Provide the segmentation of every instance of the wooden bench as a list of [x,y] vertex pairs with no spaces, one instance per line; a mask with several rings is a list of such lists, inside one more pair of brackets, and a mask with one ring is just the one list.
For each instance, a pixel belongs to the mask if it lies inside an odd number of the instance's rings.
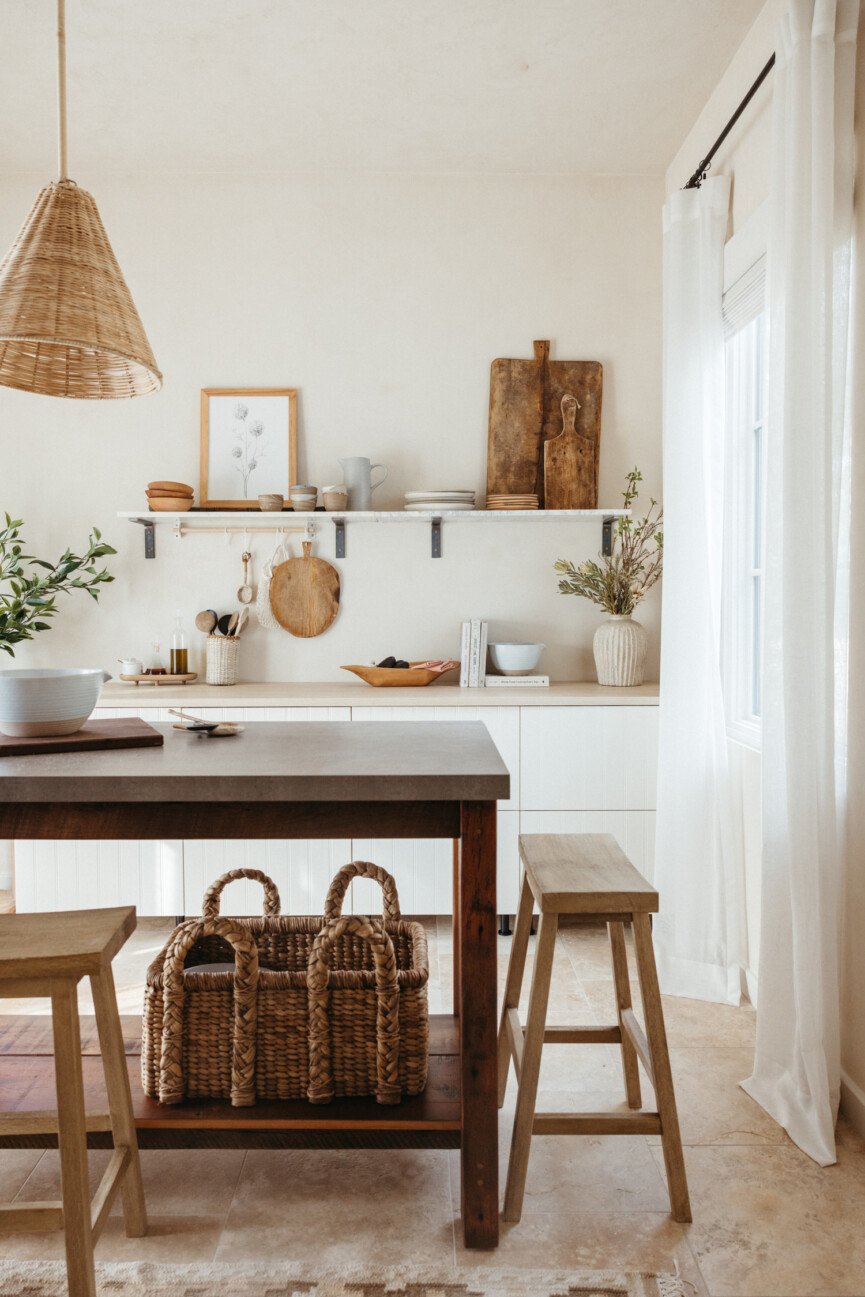
[[[62,1202],[17,1202],[0,1207],[0,1233],[64,1229],[69,1297],[96,1297],[93,1246],[107,1218],[116,1193],[121,1190],[126,1234],[138,1238],[148,1230],[126,1060],[110,961],[137,925],[133,906],[112,909],[0,916],[0,999],[51,998],[57,1102],[56,1111],[0,1113],[0,1135],[40,1135],[57,1133],[60,1158]],[[90,977],[108,1100],[109,1113],[85,1114],[77,992],[79,981]],[[87,1130],[112,1130],[114,1151],[91,1204],[87,1160]]]
[[[652,943],[650,914],[659,909],[658,894],[633,866],[612,836],[604,834],[556,835],[520,835],[519,846],[524,872],[498,1036],[499,1107],[503,1104],[511,1060],[515,1066],[518,1090],[503,1213],[505,1221],[520,1220],[532,1134],[661,1134],[672,1214],[678,1222],[692,1220],[663,1015]],[[545,1026],[558,923],[561,916],[608,924],[617,1007],[617,1024],[606,1026]],[[619,1044],[629,1112],[537,1113],[535,1108],[543,1044]],[[518,1009],[535,904],[541,913],[526,1027],[521,1025]],[[626,921],[632,924],[645,1021],[645,1032],[633,1012],[624,931]],[[642,1063],[656,1094],[657,1110],[642,1109],[638,1060]]]

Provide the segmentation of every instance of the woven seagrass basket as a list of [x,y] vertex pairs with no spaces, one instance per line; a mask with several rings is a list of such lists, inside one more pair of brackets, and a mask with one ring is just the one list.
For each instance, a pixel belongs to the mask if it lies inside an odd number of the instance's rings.
[[[181,923],[149,968],[146,977],[141,1064],[144,1093],[168,1105],[199,1098],[230,1098],[233,1106],[250,1106],[258,1100],[301,1099],[327,1104],[334,1096],[375,1095],[380,1104],[394,1104],[425,1089],[428,1065],[428,949],[423,925],[401,919],[396,884],[388,872],[370,862],[353,862],[340,869],[329,888],[323,918],[281,916],[279,894],[272,880],[258,870],[240,869],[225,873],[205,892],[202,917]],[[253,878],[265,887],[264,915],[250,918],[220,917],[220,893],[231,880]],[[377,880],[384,891],[383,920],[340,914],[349,882],[359,875]]]

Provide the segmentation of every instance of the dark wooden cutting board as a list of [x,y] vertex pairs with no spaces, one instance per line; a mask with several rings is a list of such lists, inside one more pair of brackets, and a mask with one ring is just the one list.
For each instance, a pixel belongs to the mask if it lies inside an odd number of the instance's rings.
[[164,736],[140,718],[139,717],[87,721],[81,729],[71,735],[36,737],[13,737],[0,734],[0,757],[101,750],[116,748],[151,747],[164,745]]
[[[603,369],[599,361],[549,360],[550,341],[534,341],[534,360],[498,358],[491,364],[488,445],[487,493],[494,494],[538,494],[540,507],[596,508],[597,500]],[[551,506],[545,505],[545,442],[562,434],[561,399],[570,394],[579,401],[575,429],[578,438],[590,440],[594,444],[593,473],[581,473],[579,482],[572,479],[572,458],[553,454]]]

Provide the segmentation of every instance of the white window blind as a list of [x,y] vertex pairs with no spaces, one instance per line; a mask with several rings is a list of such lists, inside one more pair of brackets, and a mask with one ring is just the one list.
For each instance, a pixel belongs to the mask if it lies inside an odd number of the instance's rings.
[[764,311],[765,303],[766,281],[766,254],[762,255],[727,288],[723,295],[722,308],[725,331],[728,338],[741,330]]

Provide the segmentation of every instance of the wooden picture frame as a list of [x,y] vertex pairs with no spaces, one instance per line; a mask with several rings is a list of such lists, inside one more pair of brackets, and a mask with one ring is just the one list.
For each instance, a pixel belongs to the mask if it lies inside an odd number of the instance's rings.
[[[209,388],[201,390],[200,470],[199,507],[218,509],[258,509],[258,494],[281,493],[288,503],[290,488],[297,483],[297,388]],[[235,481],[242,487],[243,496],[230,495]]]

